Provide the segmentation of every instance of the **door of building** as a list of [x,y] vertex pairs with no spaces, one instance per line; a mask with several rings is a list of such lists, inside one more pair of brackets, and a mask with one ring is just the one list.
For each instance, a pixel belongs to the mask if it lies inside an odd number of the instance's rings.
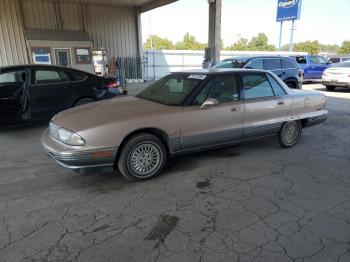
[[56,64],[60,66],[69,67],[71,66],[71,54],[70,49],[55,49]]

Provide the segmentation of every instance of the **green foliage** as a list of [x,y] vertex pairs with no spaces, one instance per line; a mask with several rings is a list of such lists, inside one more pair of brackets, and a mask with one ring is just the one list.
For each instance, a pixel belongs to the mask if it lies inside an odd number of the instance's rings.
[[237,42],[230,46],[225,49],[228,50],[235,50],[240,51],[249,50],[248,43],[248,39],[244,38],[239,38]]
[[320,43],[320,48],[321,52],[325,52],[329,54],[334,54],[338,53],[339,49],[339,46],[335,44],[333,45],[327,44],[329,45],[321,44]]
[[294,46],[293,50],[299,52],[306,52],[309,54],[315,55],[319,53],[321,51],[319,42],[316,40],[314,41],[309,41],[297,43],[294,44]]
[[248,42],[248,39],[244,38],[240,38],[237,42],[230,46],[225,49],[228,50],[232,50],[243,51],[247,50],[254,51],[275,51],[276,49],[275,45],[270,45],[268,42],[268,37],[263,33],[259,33],[258,35],[254,37]]
[[338,54],[343,55],[349,55],[350,53],[350,41],[346,41],[342,42],[342,43],[339,49]]
[[162,38],[156,35],[152,35],[151,37],[147,39],[147,41],[144,45],[144,49],[148,50],[152,49],[156,50],[169,49],[173,49],[174,47],[173,43],[169,40],[166,38]]
[[194,36],[193,36],[188,33],[186,33],[184,37],[182,42],[179,42],[175,44],[175,49],[182,50],[202,50],[206,48],[208,46],[205,44],[203,44],[197,41]]
[[268,44],[268,37],[263,33],[259,33],[258,36],[252,38],[248,44],[249,50],[260,51],[274,51],[276,50],[275,46],[271,45]]

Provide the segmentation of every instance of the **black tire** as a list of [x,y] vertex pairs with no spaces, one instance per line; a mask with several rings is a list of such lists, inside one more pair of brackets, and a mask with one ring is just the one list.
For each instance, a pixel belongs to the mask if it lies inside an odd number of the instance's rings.
[[79,100],[75,103],[74,107],[75,106],[78,106],[90,103],[95,102],[95,100],[91,98],[84,98]]
[[118,168],[121,173],[127,180],[132,181],[140,181],[152,178],[160,174],[164,167],[167,159],[167,153],[166,149],[162,140],[155,136],[151,134],[145,133],[141,133],[130,138],[123,147],[121,152],[118,158],[117,163]]
[[280,131],[278,135],[279,142],[282,148],[288,148],[292,147],[298,143],[300,139],[302,132],[302,125],[300,121],[290,121],[283,124]]
[[334,86],[333,86],[327,85],[326,88],[328,91],[333,91],[337,88]]
[[294,89],[296,89],[296,84],[293,82],[287,82],[286,84],[289,88]]

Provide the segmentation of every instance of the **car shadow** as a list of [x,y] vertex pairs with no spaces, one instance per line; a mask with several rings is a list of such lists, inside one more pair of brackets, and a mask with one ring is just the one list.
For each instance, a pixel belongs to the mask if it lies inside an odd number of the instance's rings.
[[42,120],[38,121],[33,121],[21,123],[12,124],[4,125],[0,125],[0,133],[17,132],[34,130],[35,129],[42,129],[48,127],[50,121],[48,120]]

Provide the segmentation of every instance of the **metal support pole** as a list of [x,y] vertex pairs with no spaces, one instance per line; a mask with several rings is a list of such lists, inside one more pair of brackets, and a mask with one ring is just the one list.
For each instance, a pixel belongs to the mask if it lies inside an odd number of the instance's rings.
[[293,42],[294,28],[294,24],[295,20],[292,20],[291,36],[290,41],[290,47],[289,51],[292,52],[293,50]]
[[278,50],[281,51],[281,47],[282,37],[283,21],[281,21],[280,24],[280,28],[279,41]]
[[216,63],[220,61],[220,57],[221,35],[221,18],[222,0],[208,0],[209,4],[209,37],[208,41],[209,53],[209,58],[210,62],[214,65]]

